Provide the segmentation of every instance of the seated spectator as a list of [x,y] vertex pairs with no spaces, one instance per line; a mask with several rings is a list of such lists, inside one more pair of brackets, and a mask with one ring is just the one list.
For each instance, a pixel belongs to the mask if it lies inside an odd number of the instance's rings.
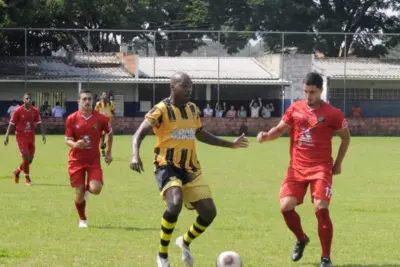
[[219,118],[223,117],[223,116],[226,111],[226,102],[223,102],[223,104],[222,108],[221,108],[219,103],[216,103],[215,108],[215,117],[219,117]]
[[205,110],[204,108],[203,113],[204,117],[212,117],[213,115],[213,110],[210,106],[210,104],[207,104]]
[[352,109],[352,116],[355,118],[360,118],[362,116],[362,112],[360,107],[359,104],[360,103],[355,103]]
[[230,106],[230,110],[228,110],[227,114],[226,112],[226,117],[229,118],[235,118],[236,116],[236,111],[234,107],[235,106]]
[[10,118],[12,117],[13,113],[15,110],[15,109],[19,107],[19,105],[16,100],[13,100],[11,105],[8,109],[7,113]]
[[270,118],[271,116],[271,112],[275,111],[274,110],[274,107],[272,103],[268,104],[265,104],[267,105],[263,106],[261,111],[263,119],[264,118]]
[[60,118],[62,118],[64,114],[64,111],[60,104],[60,102],[56,102],[56,104],[52,111],[52,113],[53,117]]
[[242,118],[246,118],[247,116],[247,112],[244,107],[245,106],[241,106],[239,111],[238,112],[238,117]]
[[46,117],[51,116],[51,108],[48,103],[48,101],[45,101],[43,105],[41,106],[40,110],[41,116]]
[[259,117],[260,109],[262,105],[262,101],[260,97],[259,100],[258,98],[259,103],[255,102],[253,98],[252,101],[251,101],[249,106],[251,111],[251,117],[254,118]]

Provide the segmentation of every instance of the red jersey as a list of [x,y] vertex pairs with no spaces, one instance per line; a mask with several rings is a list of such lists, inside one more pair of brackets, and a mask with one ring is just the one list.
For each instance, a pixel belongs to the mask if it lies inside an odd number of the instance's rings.
[[325,102],[321,102],[321,107],[312,110],[307,104],[305,100],[301,100],[294,103],[288,108],[283,117],[282,121],[291,127],[290,136],[290,166],[296,169],[331,170],[333,166],[332,151],[332,139],[334,132],[342,129],[347,128],[347,122],[343,112],[336,108]]
[[15,133],[17,139],[29,141],[35,141],[35,129],[37,124],[41,123],[41,119],[39,110],[36,107],[32,106],[28,109],[25,108],[25,104],[15,109],[15,110],[10,121],[11,124],[15,125],[16,129]]
[[82,115],[80,111],[78,111],[70,115],[69,115],[66,122],[65,137],[68,140],[72,140],[75,142],[79,140],[83,140],[86,142],[87,146],[82,149],[78,148],[71,148],[69,154],[69,162],[77,162],[85,164],[100,164],[100,157],[99,146],[102,134],[103,131],[109,134],[112,130],[109,118],[101,114],[97,111],[93,111],[92,115],[86,118]]

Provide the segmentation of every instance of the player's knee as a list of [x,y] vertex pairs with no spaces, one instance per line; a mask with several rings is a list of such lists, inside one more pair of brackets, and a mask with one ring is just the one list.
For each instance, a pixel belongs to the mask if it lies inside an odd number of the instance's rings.
[[329,207],[329,203],[326,201],[318,199],[314,199],[314,205],[316,210],[323,209],[328,209]]
[[89,186],[89,190],[91,194],[98,195],[102,190],[102,184],[101,184],[97,182],[91,182]]
[[23,161],[30,163],[30,159],[31,160],[29,156],[30,155],[23,155],[22,157]]
[[201,217],[206,221],[210,223],[212,223],[214,219],[215,219],[217,215],[217,211],[215,205],[211,205],[213,206],[208,207],[204,213]]
[[170,188],[166,194],[167,206],[168,211],[173,214],[178,215],[181,211],[182,210],[183,198],[182,192],[180,188],[176,187],[177,188]]
[[294,210],[297,205],[297,199],[293,197],[285,197],[280,200],[280,208],[281,212],[285,212],[289,211]]

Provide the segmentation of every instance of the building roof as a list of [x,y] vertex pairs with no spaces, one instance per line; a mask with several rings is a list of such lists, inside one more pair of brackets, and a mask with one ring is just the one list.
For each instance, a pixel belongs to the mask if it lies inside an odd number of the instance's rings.
[[346,79],[383,79],[387,80],[400,79],[400,60],[396,59],[385,59],[363,58],[347,58],[346,60],[342,58],[315,58],[313,62],[313,69],[332,79],[342,79],[346,76]]
[[[155,61],[155,77],[160,78],[170,78],[176,71],[183,71],[189,74],[194,79],[220,79],[227,80],[231,79],[238,80],[277,80],[280,78],[273,74],[264,66],[260,62],[253,58],[245,57],[222,57],[218,59],[218,57],[157,57]],[[153,77],[154,69],[154,58],[139,58],[139,70],[144,77]]]
[[[110,66],[110,60],[107,60],[105,64],[103,65],[86,60],[85,64],[89,63],[89,67],[79,67],[74,65],[68,64],[64,58],[54,57],[27,57],[26,63],[26,76],[28,80],[59,80],[82,81],[86,81],[90,80],[95,81],[125,81],[134,80],[131,74],[128,73],[120,63],[114,66]],[[0,80],[25,80],[25,57],[4,57],[0,59]],[[83,61],[78,55],[77,60],[80,65]],[[101,57],[97,60],[105,59]]]
[[[227,84],[289,84],[289,82],[281,79],[270,71],[262,64],[254,58],[236,57],[221,57],[218,61],[218,57],[157,57],[155,77],[153,78],[154,58],[150,57],[146,58],[139,58],[136,62],[138,65],[138,77],[134,77],[134,73],[128,71],[129,66],[124,66],[124,59],[115,53],[75,53],[71,54],[62,54],[52,57],[38,57],[28,56],[26,59],[26,71],[25,69],[25,57],[0,57],[0,81],[25,81],[25,70],[27,80],[34,82],[45,81],[49,82],[53,81],[62,82],[85,82],[89,81],[96,82],[113,82],[168,83],[171,76],[177,71],[183,71],[189,74],[192,78],[194,83]],[[220,74],[218,78],[218,68]]]

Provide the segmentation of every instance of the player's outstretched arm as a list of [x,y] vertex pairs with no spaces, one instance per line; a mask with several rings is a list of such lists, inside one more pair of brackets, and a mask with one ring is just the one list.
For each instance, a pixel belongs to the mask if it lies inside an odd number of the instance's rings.
[[43,123],[40,123],[40,128],[42,136],[42,141],[45,145],[46,141],[45,131],[44,128]]
[[267,132],[260,132],[257,137],[257,141],[260,143],[270,141],[272,141],[278,138],[288,131],[290,128],[290,126],[289,125],[282,121],[280,121],[280,123],[276,126],[272,128]]
[[5,136],[4,145],[7,146],[9,141],[9,136],[10,132],[14,129],[14,125],[13,123],[9,123]]
[[348,149],[350,142],[351,136],[348,128],[346,127],[336,132],[339,137],[340,137],[341,141],[336,159],[334,165],[333,170],[333,174],[336,175],[341,173],[341,165]]
[[247,137],[243,134],[239,137],[234,140],[233,142],[219,138],[214,135],[203,129],[199,129],[196,133],[196,137],[198,141],[211,145],[216,146],[230,148],[244,148],[248,147],[248,141]]
[[130,164],[130,168],[135,171],[139,173],[143,172],[144,171],[143,166],[143,164],[140,157],[140,147],[143,140],[148,133],[149,133],[153,126],[149,123],[147,119],[141,123],[141,124],[138,129],[133,136],[132,141],[132,160]]

